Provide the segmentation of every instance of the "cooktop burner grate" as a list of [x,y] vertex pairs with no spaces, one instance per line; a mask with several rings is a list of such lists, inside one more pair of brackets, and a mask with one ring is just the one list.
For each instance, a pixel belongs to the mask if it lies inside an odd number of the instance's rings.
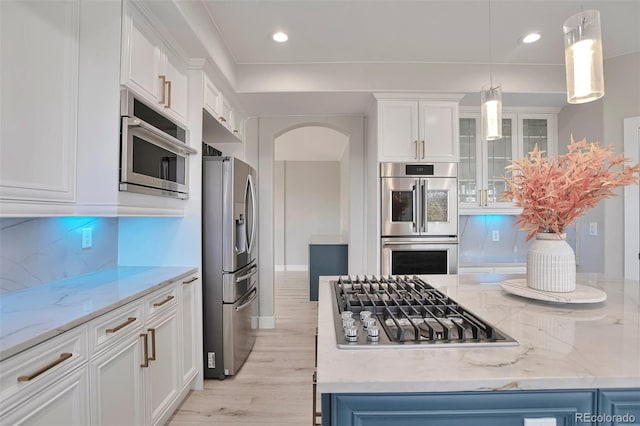
[[[336,303],[335,327],[339,347],[380,347],[402,345],[409,347],[413,345],[444,345],[448,346],[487,345],[517,345],[516,341],[459,304],[432,286],[416,277],[401,276],[377,277],[357,276],[353,279],[349,276],[332,282]],[[384,332],[380,333],[380,326]]]

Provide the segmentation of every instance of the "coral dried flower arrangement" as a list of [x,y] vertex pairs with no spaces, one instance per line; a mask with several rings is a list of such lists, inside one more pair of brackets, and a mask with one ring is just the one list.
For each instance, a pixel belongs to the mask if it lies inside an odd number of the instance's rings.
[[502,200],[512,200],[516,206],[524,208],[515,224],[528,232],[527,241],[539,232],[564,233],[567,226],[589,209],[594,207],[601,200],[615,195],[614,188],[640,182],[640,163],[632,166],[623,164],[629,161],[621,155],[615,155],[613,146],[604,147],[596,143],[587,143],[586,138],[576,143],[571,135],[571,142],[568,146],[568,153],[551,158],[541,156],[543,152],[536,145],[533,151],[529,153],[529,158],[516,159],[506,168],[511,177],[503,177],[509,188],[502,195]]

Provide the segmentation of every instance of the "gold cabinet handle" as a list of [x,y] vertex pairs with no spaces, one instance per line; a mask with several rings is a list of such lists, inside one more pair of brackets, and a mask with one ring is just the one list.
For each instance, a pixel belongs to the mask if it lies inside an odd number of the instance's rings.
[[225,116],[220,116],[219,119],[221,122],[226,122],[227,120],[223,117]]
[[236,134],[240,132],[237,130],[233,130],[233,133],[237,133]]
[[483,193],[483,189],[479,189],[478,199],[477,201],[479,206],[482,207],[483,203],[482,201],[483,199],[482,197]]
[[111,328],[105,330],[105,333],[115,333],[117,332],[128,325],[136,321],[136,317],[129,317],[126,321],[119,325],[115,327]]
[[149,367],[148,346],[148,335],[145,333],[139,334],[141,335],[139,336],[143,338],[143,352],[144,362],[140,366],[144,368],[148,368]]
[[68,359],[72,357],[72,353],[61,353],[58,359],[55,360],[46,365],[32,373],[28,375],[23,376],[19,376],[17,379],[18,382],[25,382],[30,381],[36,377],[58,365]]
[[157,331],[153,328],[149,328],[147,332],[151,333],[151,337],[152,355],[147,359],[154,362],[156,359],[156,344],[155,331]]
[[165,90],[166,84],[166,76],[164,75],[159,75],[159,79],[161,80],[162,90],[161,88],[162,94],[161,99],[159,102],[159,104],[163,104],[163,106],[166,102],[166,94]]
[[485,204],[484,202],[485,207],[488,206],[488,191],[486,188],[484,191],[485,199]]
[[197,280],[199,278],[197,277],[193,277],[190,279],[182,282],[182,284],[185,284],[183,285],[189,284]]
[[167,104],[163,107],[167,108],[171,108],[172,98],[172,88],[171,81],[166,81],[167,90],[168,94],[167,98],[168,100]]
[[414,141],[415,149],[415,159],[418,159],[418,141],[416,140]]
[[167,296],[167,298],[161,302],[155,303],[152,305],[155,307],[159,307],[167,303],[175,298],[175,296],[169,295],[171,296]]
[[422,142],[422,159],[426,158],[425,157],[425,140],[420,141]]

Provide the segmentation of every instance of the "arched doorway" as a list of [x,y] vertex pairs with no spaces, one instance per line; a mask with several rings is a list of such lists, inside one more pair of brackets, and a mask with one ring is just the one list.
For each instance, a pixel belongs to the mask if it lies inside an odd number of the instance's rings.
[[364,162],[364,116],[290,116],[288,117],[262,117],[257,119],[257,146],[259,217],[259,259],[260,281],[260,328],[275,328],[275,307],[274,278],[276,246],[275,195],[276,188],[275,184],[276,170],[275,151],[276,139],[296,129],[310,127],[320,127],[334,130],[348,137],[348,162],[343,166],[348,172],[348,179],[341,180],[341,185],[348,186],[348,199],[344,204],[348,206],[345,222],[348,226],[349,274],[365,274],[364,266],[365,240],[365,224],[363,211],[365,207]]
[[308,242],[312,235],[340,235],[346,238],[349,232],[349,202],[350,198],[349,177],[349,136],[329,127],[313,126],[305,126],[292,129],[274,139],[274,258],[276,271],[306,271],[308,267]]

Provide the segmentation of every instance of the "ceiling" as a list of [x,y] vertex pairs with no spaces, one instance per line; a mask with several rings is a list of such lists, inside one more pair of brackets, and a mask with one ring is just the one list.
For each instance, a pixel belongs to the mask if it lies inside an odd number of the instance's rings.
[[[305,70],[340,69],[348,64],[356,64],[364,70],[382,66],[415,67],[439,66],[450,64],[476,68],[485,75],[489,62],[496,68],[539,66],[556,67],[556,82],[564,62],[562,24],[570,16],[582,10],[597,9],[601,14],[604,57],[609,58],[640,51],[640,0],[604,0],[598,1],[544,0],[374,0],[203,0],[206,11],[237,69],[264,70],[274,67],[278,70],[303,66]],[[280,86],[270,87],[267,93],[260,89],[239,90],[239,97],[250,112],[260,115],[290,114],[363,113],[371,94],[360,87],[354,90],[339,89],[332,93],[311,90],[287,89],[286,78],[278,79]],[[556,92],[552,97],[527,97],[525,93],[519,93],[513,100],[529,106],[563,106],[566,100]],[[529,31],[537,31],[543,36],[536,44],[524,45],[518,40]],[[289,42],[276,44],[269,36],[279,30],[289,33]],[[468,93],[475,83],[467,84],[463,93]],[[473,94],[466,98],[470,105],[475,99]]]

